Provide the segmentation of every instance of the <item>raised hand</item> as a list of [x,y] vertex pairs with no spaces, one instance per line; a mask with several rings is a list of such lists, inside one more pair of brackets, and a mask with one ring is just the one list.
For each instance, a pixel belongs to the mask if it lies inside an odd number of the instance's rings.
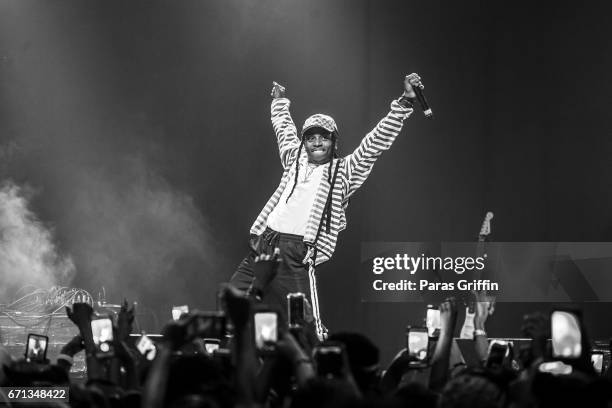
[[285,87],[284,87],[276,82],[273,82],[273,87],[271,91],[271,96],[276,99],[277,98],[284,98],[285,96]]
[[535,313],[528,314],[523,317],[523,323],[521,329],[522,335],[532,339],[531,346],[531,350],[533,357],[538,358],[543,357],[546,352],[546,340],[551,337],[551,328],[549,316],[541,312],[533,312]]
[[240,291],[231,285],[225,285],[222,290],[222,294],[227,314],[236,328],[239,329],[243,329],[248,324],[251,313],[251,300]]
[[272,255],[268,254],[261,254],[255,257],[253,266],[254,274],[253,288],[257,292],[261,293],[275,277],[279,266],[281,262],[280,253],[280,249],[276,247]]
[[132,331],[132,326],[134,319],[134,315],[135,307],[132,303],[131,309],[129,306],[127,300],[124,299],[118,314],[117,323],[117,335],[120,341],[125,341],[129,336]]
[[448,371],[452,341],[454,331],[457,318],[457,308],[455,299],[451,297],[442,302],[439,307],[440,313],[440,320],[441,326],[439,339],[436,344],[431,364],[430,383],[430,388],[436,390],[441,389],[444,385],[448,376]]
[[81,328],[85,326],[89,327],[93,313],[93,308],[89,304],[85,303],[74,303],[72,308],[66,306],[66,313],[69,318],[77,327]]
[[304,299],[304,313],[305,319],[304,319],[306,323],[312,323],[314,320],[313,310],[311,305],[308,299]]
[[424,85],[422,84],[420,76],[416,73],[411,73],[405,77],[404,82],[404,91],[403,96],[412,99],[417,98],[413,88],[418,87],[424,90]]
[[177,350],[181,348],[188,340],[187,335],[188,328],[191,323],[191,318],[183,318],[176,321],[170,321],[162,330],[162,334],[166,343],[171,350]]
[[456,303],[454,298],[449,298],[442,302],[439,307],[440,313],[440,322],[441,328],[440,330],[441,334],[448,334],[452,335],[454,330],[457,318],[457,310]]
[[492,315],[495,309],[495,302],[493,297],[489,296],[484,292],[476,292],[475,295],[476,299],[475,306],[474,327],[478,330],[485,330],[485,324],[487,319],[489,315]]

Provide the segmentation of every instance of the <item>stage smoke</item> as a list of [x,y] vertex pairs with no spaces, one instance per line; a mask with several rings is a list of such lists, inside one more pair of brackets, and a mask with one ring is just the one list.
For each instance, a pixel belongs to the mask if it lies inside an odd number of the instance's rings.
[[173,187],[151,167],[142,156],[126,156],[117,160],[113,167],[82,169],[73,186],[74,201],[68,216],[68,247],[73,255],[79,270],[76,285],[86,288],[96,295],[104,286],[109,301],[118,301],[124,297],[144,303],[150,307],[172,302],[206,304],[209,298],[214,305],[214,292],[216,287],[214,265],[218,263],[219,251],[213,247],[210,229],[190,195]]
[[27,285],[32,285],[45,289],[57,285],[67,285],[75,274],[75,268],[71,257],[60,254],[54,243],[54,237],[53,230],[43,224],[29,208],[29,202],[31,195],[27,188],[22,188],[10,181],[4,181],[0,187],[0,299],[6,301],[12,298],[17,290]]

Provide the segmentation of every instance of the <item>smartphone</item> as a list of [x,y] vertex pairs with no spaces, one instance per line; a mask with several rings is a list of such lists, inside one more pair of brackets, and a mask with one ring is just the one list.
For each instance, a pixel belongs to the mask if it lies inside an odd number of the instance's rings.
[[554,310],[551,315],[552,354],[554,358],[575,359],[579,358],[582,353],[582,336],[580,322],[578,315],[569,311]]
[[499,367],[503,366],[505,359],[513,359],[513,344],[510,342],[502,340],[492,340],[489,345],[487,357],[485,367]]
[[189,313],[189,308],[186,304],[181,306],[173,306],[172,311],[172,317],[174,321],[175,321],[179,320],[182,315],[185,314]]
[[406,330],[406,347],[408,354],[412,361],[418,364],[422,364],[426,362],[428,358],[429,336],[427,327],[414,327],[408,326]]
[[206,338],[205,337],[204,342],[205,349],[208,354],[212,354],[218,350],[220,346],[220,341],[219,339],[211,338]]
[[96,346],[96,356],[100,358],[112,357],[114,355],[113,338],[113,325],[110,316],[100,316],[91,320],[91,327],[94,345]]
[[595,351],[591,353],[591,361],[595,370],[597,374],[601,375],[603,371],[604,361],[604,353],[600,351]]
[[547,373],[555,375],[567,375],[571,374],[573,370],[572,366],[565,363],[561,361],[552,361],[550,362],[544,362],[539,365],[538,370],[541,372]]
[[435,338],[439,337],[439,332],[441,327],[440,316],[440,311],[432,305],[428,305],[427,307],[426,322],[426,326],[428,330],[428,334],[430,338]]
[[289,327],[290,329],[302,327],[304,325],[305,317],[305,294],[298,292],[294,293],[289,293],[287,296],[288,313]]
[[342,377],[344,361],[344,348],[342,344],[338,343],[326,342],[325,345],[316,346],[313,350],[313,358],[318,376],[326,378],[337,378]]
[[43,363],[46,361],[46,357],[48,344],[48,337],[43,335],[34,334],[30,333],[27,338],[26,348],[25,352],[25,356],[28,361]]
[[257,348],[261,350],[270,348],[274,346],[278,339],[278,314],[273,311],[262,311],[254,313],[254,320],[255,342]]
[[146,357],[147,360],[152,361],[156,355],[157,349],[153,341],[147,336],[143,333],[136,343],[136,347],[142,355]]

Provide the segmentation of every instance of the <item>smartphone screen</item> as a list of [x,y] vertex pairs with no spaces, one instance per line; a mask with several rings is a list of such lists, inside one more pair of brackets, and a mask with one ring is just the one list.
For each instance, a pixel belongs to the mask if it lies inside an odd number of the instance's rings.
[[554,311],[551,316],[551,327],[552,341],[553,357],[558,358],[569,358],[574,359],[580,357],[582,352],[582,336],[578,317],[573,313],[565,311]]
[[313,353],[316,367],[317,375],[324,377],[340,377],[342,373],[343,359],[343,350],[341,346],[333,346],[330,345],[326,346],[316,346]]
[[303,325],[305,318],[305,310],[304,306],[305,294],[297,292],[299,293],[291,293],[287,295],[288,307],[288,312],[289,328],[301,327]]
[[28,361],[44,363],[46,359],[47,348],[48,344],[48,337],[43,335],[32,334],[28,334],[26,348],[25,356]]
[[441,326],[440,319],[440,310],[432,307],[428,307],[427,311],[426,320],[426,325],[428,332],[429,337],[437,337]]
[[205,337],[204,342],[205,349],[208,354],[212,354],[219,349],[220,345],[220,340],[218,339],[206,338]]
[[186,304],[181,306],[174,306],[172,309],[172,317],[174,321],[176,321],[180,319],[181,315],[188,313],[189,313],[189,308]]
[[136,346],[140,353],[146,357],[146,359],[150,361],[154,359],[156,354],[156,347],[153,341],[147,336],[144,333],[139,339],[136,344]]
[[100,317],[102,318],[95,319],[91,321],[91,325],[93,340],[97,350],[100,357],[111,356],[113,353],[113,331],[112,320],[108,317]]
[[538,368],[540,372],[550,373],[556,375],[568,375],[572,373],[573,369],[571,365],[566,364],[561,361],[553,361],[551,362],[545,362],[540,364]]
[[603,366],[604,358],[603,352],[593,352],[591,355],[591,361],[595,370],[598,374],[601,374],[603,370]]
[[408,328],[406,336],[407,336],[407,349],[409,356],[416,360],[420,362],[427,360],[429,337],[427,328]]
[[278,317],[275,312],[257,312],[254,316],[255,343],[257,348],[262,349],[278,341],[278,330],[277,323]]

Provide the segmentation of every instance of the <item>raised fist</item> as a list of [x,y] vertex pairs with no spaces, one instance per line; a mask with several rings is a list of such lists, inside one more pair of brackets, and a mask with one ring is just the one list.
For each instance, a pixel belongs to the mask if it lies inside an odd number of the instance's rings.
[[276,99],[277,98],[284,98],[285,96],[285,87],[284,87],[276,82],[273,82],[273,87],[271,91],[271,96]]
[[413,99],[416,98],[416,95],[413,88],[418,87],[424,90],[424,85],[422,84],[420,76],[416,73],[411,73],[405,77],[404,84],[404,91],[403,96]]
[[440,313],[441,333],[453,333],[456,322],[457,316],[457,312],[456,303],[455,299],[451,297],[442,302],[439,307]]

